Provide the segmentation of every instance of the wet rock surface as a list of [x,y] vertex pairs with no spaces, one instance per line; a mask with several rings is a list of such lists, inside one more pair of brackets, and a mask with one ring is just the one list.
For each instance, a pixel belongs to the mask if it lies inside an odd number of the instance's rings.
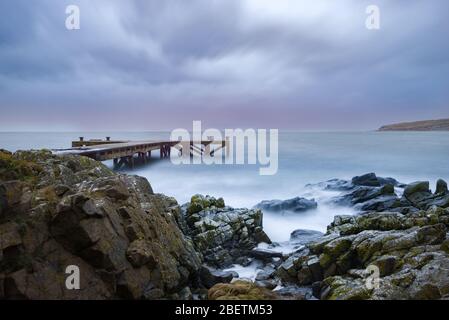
[[257,204],[255,208],[268,211],[275,212],[284,212],[286,211],[291,212],[298,213],[317,208],[317,202],[313,199],[308,199],[300,197],[295,198],[286,200],[265,200]]
[[[432,193],[429,187],[429,182],[425,181],[420,181],[405,185],[392,178],[384,178],[378,177],[373,173],[369,173],[364,175],[352,178],[352,181],[335,179],[309,186],[319,187],[326,190],[341,191],[344,193],[334,198],[332,203],[343,206],[352,206],[358,211],[364,212],[375,211],[379,212],[381,211],[398,212],[404,214],[412,213],[421,210],[426,210],[433,206],[445,208],[449,207],[449,195],[446,182],[440,179],[437,183],[435,193]],[[403,191],[401,195],[397,193],[398,188]]]
[[323,233],[318,231],[312,230],[307,230],[300,229],[293,231],[290,236],[290,242],[294,244],[301,245],[305,245],[313,241],[318,239],[323,236]]
[[359,209],[359,215],[337,216],[329,226],[325,235],[311,242],[285,259],[277,270],[276,275],[285,284],[293,284],[299,286],[311,286],[314,296],[320,299],[449,299],[449,275],[447,266],[449,262],[448,240],[449,214],[449,206],[446,201],[447,193],[444,180],[438,180],[435,193],[430,192],[429,182],[417,182],[405,185],[402,197],[397,196],[391,179],[377,179],[373,173],[359,177],[355,177],[352,181],[334,180],[319,184],[324,189],[340,190],[344,193],[335,199],[335,203],[345,203]]

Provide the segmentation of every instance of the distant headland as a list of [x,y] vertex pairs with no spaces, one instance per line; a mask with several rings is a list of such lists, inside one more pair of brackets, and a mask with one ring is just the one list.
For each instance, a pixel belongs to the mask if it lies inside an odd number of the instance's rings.
[[387,125],[380,127],[377,131],[449,131],[449,119],[440,119],[438,120],[428,120],[412,122],[406,122]]

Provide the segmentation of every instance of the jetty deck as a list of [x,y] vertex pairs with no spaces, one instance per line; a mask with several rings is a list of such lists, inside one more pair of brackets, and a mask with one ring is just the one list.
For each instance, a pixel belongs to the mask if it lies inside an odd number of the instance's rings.
[[[67,154],[75,154],[85,156],[93,159],[99,161],[113,160],[115,170],[123,166],[133,167],[136,161],[146,163],[151,156],[152,151],[160,151],[160,158],[169,158],[173,147],[180,152],[190,152],[191,155],[202,155],[206,152],[212,155],[218,150],[227,146],[226,140],[218,141],[209,140],[184,142],[178,141],[162,141],[156,140],[134,141],[114,141],[107,137],[106,140],[86,140],[82,137],[77,141],[72,141],[72,148],[61,150],[54,150],[57,152]],[[184,150],[187,143],[189,150]]]

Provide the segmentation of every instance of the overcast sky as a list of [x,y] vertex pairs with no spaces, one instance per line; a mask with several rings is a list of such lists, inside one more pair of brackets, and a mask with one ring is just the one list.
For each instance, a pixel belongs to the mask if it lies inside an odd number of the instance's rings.
[[[311,130],[370,130],[389,122],[449,117],[449,1],[445,0],[215,0],[68,0],[0,0],[0,130],[91,130],[150,130],[173,129],[177,127],[191,128],[193,120],[202,120],[204,126],[222,128],[248,127]],[[65,26],[65,7],[70,4],[78,5],[81,12],[81,29],[69,31]],[[371,4],[379,5],[381,30],[369,30],[365,27],[366,7]]]

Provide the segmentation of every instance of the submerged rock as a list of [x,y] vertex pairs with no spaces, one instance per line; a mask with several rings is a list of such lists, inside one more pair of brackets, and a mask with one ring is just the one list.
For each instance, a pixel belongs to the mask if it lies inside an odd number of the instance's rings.
[[282,258],[283,254],[282,253],[270,250],[258,248],[256,248],[248,252],[249,256],[263,262],[270,262],[275,258]]
[[318,231],[312,230],[307,230],[299,229],[294,231],[293,231],[290,236],[290,242],[301,245],[304,245],[316,240],[324,235],[323,234],[323,233]]
[[257,204],[254,208],[268,211],[277,212],[282,212],[287,211],[296,213],[303,212],[308,210],[317,208],[317,202],[313,199],[309,199],[298,197],[286,200],[265,200]]

